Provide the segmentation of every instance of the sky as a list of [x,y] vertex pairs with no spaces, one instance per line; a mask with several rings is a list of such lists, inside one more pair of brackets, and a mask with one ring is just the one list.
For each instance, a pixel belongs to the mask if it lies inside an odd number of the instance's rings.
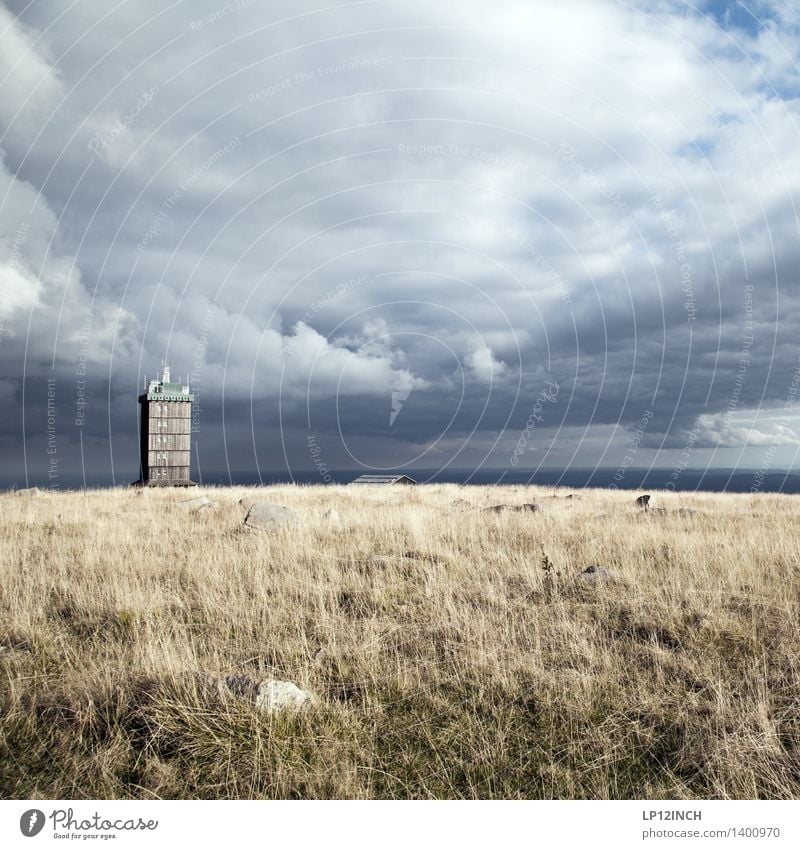
[[138,394],[165,360],[195,391],[193,463],[204,472],[352,470],[601,468],[795,468],[800,446],[800,347],[798,197],[800,186],[800,7],[793,1],[608,0],[459,2],[200,0],[190,2],[5,2],[0,10],[0,478],[21,485],[39,480],[55,488],[85,473],[127,482],[138,477]]

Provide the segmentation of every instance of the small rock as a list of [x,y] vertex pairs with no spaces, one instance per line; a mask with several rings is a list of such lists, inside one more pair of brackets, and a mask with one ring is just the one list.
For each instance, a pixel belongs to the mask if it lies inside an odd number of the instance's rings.
[[518,505],[506,505],[508,504],[493,505],[482,509],[483,512],[493,512],[497,513],[504,512],[539,512],[542,508],[537,504],[529,503]]
[[599,566],[595,564],[589,564],[577,577],[579,579],[589,583],[596,583],[606,581],[612,581],[616,580],[616,575],[610,570],[604,567]]
[[283,711],[295,711],[312,706],[314,699],[311,694],[301,689],[291,682],[281,681],[270,679],[260,682],[256,682],[245,676],[228,676],[224,682],[228,689],[235,695],[253,703],[259,709],[271,713],[275,713]]
[[433,559],[431,555],[418,551],[412,549],[402,552],[402,558],[420,561],[429,561]]
[[338,523],[340,520],[340,515],[336,509],[331,508],[324,513],[322,518],[324,522],[331,523]]
[[37,487],[32,487],[30,488],[26,488],[14,491],[15,495],[28,496],[38,496],[41,494],[41,490]]
[[313,701],[311,694],[301,689],[291,682],[272,680],[262,681],[258,686],[258,692],[256,698],[256,705],[259,709],[271,712],[278,712],[284,710],[299,710],[311,705]]
[[194,511],[202,511],[216,507],[216,504],[206,497],[204,496],[201,496],[181,501],[180,504],[187,509]]
[[699,511],[691,508],[679,508],[677,511],[678,515],[688,517],[699,515]]
[[225,692],[225,688],[231,693],[246,700],[254,702],[258,691],[258,685],[256,681],[244,675],[231,675],[222,679],[211,679],[212,683],[215,680],[219,688],[221,694]]
[[244,521],[246,527],[262,530],[277,530],[297,526],[299,522],[299,517],[296,511],[284,506],[276,505],[266,501],[256,501],[249,510]]

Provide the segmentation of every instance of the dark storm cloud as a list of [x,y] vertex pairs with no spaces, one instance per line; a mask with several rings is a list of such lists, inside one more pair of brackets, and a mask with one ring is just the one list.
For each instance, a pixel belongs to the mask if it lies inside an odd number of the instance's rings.
[[0,395],[15,412],[0,423],[0,441],[8,469],[48,469],[47,380],[56,380],[60,468],[81,469],[81,456],[135,473],[136,393],[165,357],[195,385],[203,412],[197,453],[208,468],[292,465],[310,467],[309,434],[324,442],[329,465],[477,462],[505,465],[549,380],[559,386],[523,452],[526,463],[616,463],[645,415],[640,457],[667,464],[688,442],[723,463],[733,450],[795,445],[797,214],[797,19],[780,3],[763,3],[745,23],[711,4],[699,12],[680,2],[540,4],[440,4],[369,2],[325,6],[212,1],[200,4],[127,4],[93,20],[51,3],[2,7],[2,94]]

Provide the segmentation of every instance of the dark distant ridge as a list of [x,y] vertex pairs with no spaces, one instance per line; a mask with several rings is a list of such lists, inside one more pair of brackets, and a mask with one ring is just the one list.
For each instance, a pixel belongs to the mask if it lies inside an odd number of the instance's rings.
[[[800,472],[776,469],[763,474],[756,469],[746,470],[719,469],[707,470],[686,468],[675,477],[673,469],[628,469],[620,480],[616,468],[592,469],[541,469],[534,473],[503,469],[447,469],[443,470],[407,469],[396,470],[396,474],[409,474],[420,483],[433,482],[475,485],[510,485],[531,484],[577,488],[603,488],[664,490],[673,488],[677,492],[697,491],[722,492],[800,493]],[[254,485],[275,483],[322,484],[322,478],[314,469],[294,472],[270,470],[257,471],[213,472],[192,469],[192,479],[207,485]],[[0,475],[0,490],[30,486],[48,489],[48,481],[31,476],[28,480]],[[337,470],[327,472],[334,483],[347,484],[364,472],[377,474],[377,470]],[[86,476],[86,487],[114,487],[111,475],[95,474]],[[84,484],[82,476],[64,475],[59,476],[60,489],[81,489]],[[116,486],[127,486],[136,475],[116,475]],[[379,470],[383,474],[389,474],[392,470]]]

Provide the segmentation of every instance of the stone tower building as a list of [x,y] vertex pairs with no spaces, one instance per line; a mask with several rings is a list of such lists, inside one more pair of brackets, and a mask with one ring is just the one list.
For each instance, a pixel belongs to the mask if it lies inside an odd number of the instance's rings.
[[146,381],[146,392],[138,397],[141,406],[140,451],[140,486],[194,486],[190,478],[191,453],[190,448],[193,394],[189,392],[190,387],[180,382],[171,382],[169,366],[164,365],[161,379]]

